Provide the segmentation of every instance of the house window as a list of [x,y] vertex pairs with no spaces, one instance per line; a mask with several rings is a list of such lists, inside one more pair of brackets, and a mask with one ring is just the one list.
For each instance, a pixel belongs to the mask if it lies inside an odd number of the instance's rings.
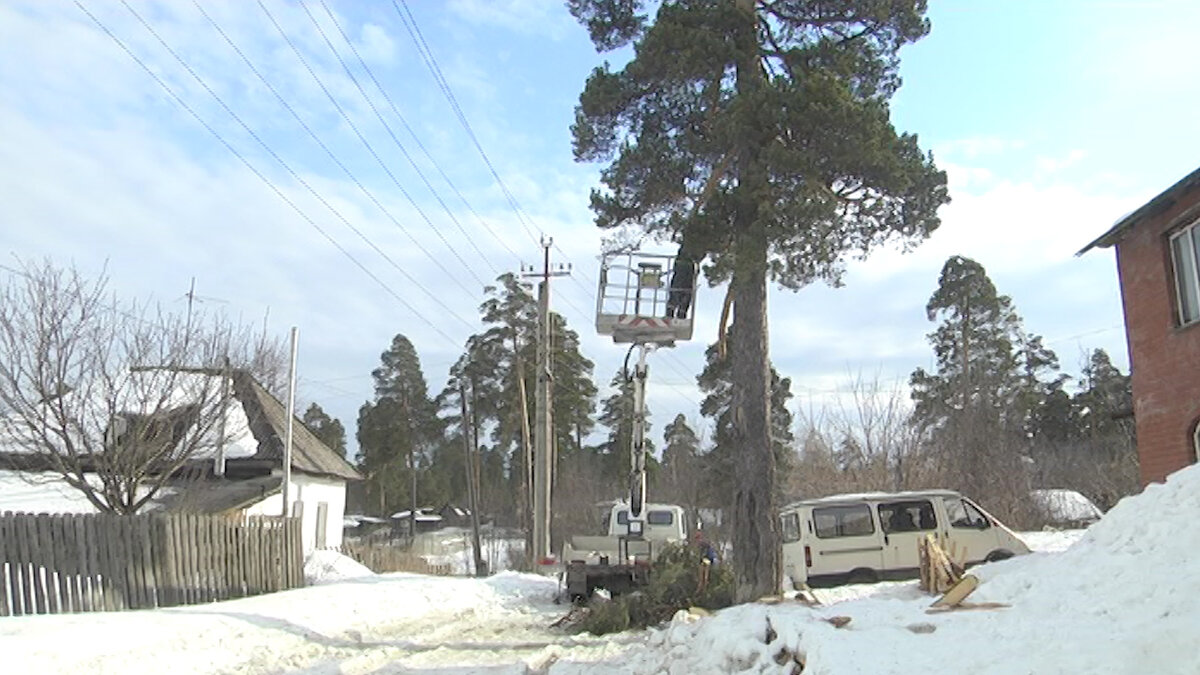
[[1186,325],[1200,320],[1200,221],[1171,236],[1170,243],[1175,281],[1178,313],[1180,325]]

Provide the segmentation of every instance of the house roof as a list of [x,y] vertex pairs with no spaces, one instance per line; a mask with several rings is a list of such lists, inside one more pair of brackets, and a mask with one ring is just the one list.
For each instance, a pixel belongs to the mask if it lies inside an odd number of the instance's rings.
[[189,484],[178,484],[177,489],[157,500],[162,510],[213,514],[239,510],[259,502],[265,498],[281,491],[282,475],[270,475],[250,479],[236,480],[206,479]]
[[1131,228],[1146,219],[1164,212],[1176,203],[1179,197],[1200,185],[1200,167],[1139,208],[1118,220],[1110,229],[1075,254],[1079,256],[1096,247],[1106,248],[1117,244]]
[[[233,374],[234,395],[242,404],[249,422],[250,430],[258,444],[258,450],[250,459],[270,460],[282,463],[284,442],[286,435],[287,412],[285,406],[269,393],[247,372],[240,371]],[[309,474],[335,477],[350,480],[359,480],[363,478],[353,466],[312,434],[302,422],[295,418],[293,426],[292,468]]]

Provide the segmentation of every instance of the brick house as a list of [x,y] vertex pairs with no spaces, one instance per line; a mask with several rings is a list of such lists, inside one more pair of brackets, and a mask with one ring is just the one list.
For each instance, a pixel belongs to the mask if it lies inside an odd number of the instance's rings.
[[1095,247],[1115,247],[1131,364],[1135,422],[1142,484],[1161,481],[1171,473],[1197,461],[1197,449],[1200,444],[1200,250],[1200,172],[1199,168],[1121,220],[1080,251],[1079,255]]

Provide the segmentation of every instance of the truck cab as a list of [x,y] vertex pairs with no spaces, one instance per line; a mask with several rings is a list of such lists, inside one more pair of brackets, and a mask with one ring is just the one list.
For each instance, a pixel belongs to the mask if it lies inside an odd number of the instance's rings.
[[667,544],[687,542],[685,510],[681,506],[649,503],[645,504],[640,514],[634,518],[628,503],[619,502],[612,505],[603,519],[606,534],[571,536],[564,542],[562,558],[566,591],[573,600],[587,599],[596,588],[603,588],[614,594],[625,592],[645,583],[651,564]]

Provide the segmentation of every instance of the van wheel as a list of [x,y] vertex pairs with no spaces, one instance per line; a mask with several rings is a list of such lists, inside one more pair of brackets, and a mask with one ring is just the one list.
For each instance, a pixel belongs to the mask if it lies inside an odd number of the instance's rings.
[[847,582],[851,584],[857,584],[874,583],[879,580],[878,574],[874,570],[866,568],[858,568],[850,572],[847,578]]
[[986,556],[985,561],[988,562],[994,562],[1008,559],[1014,556],[1010,551],[1000,549],[993,551]]

